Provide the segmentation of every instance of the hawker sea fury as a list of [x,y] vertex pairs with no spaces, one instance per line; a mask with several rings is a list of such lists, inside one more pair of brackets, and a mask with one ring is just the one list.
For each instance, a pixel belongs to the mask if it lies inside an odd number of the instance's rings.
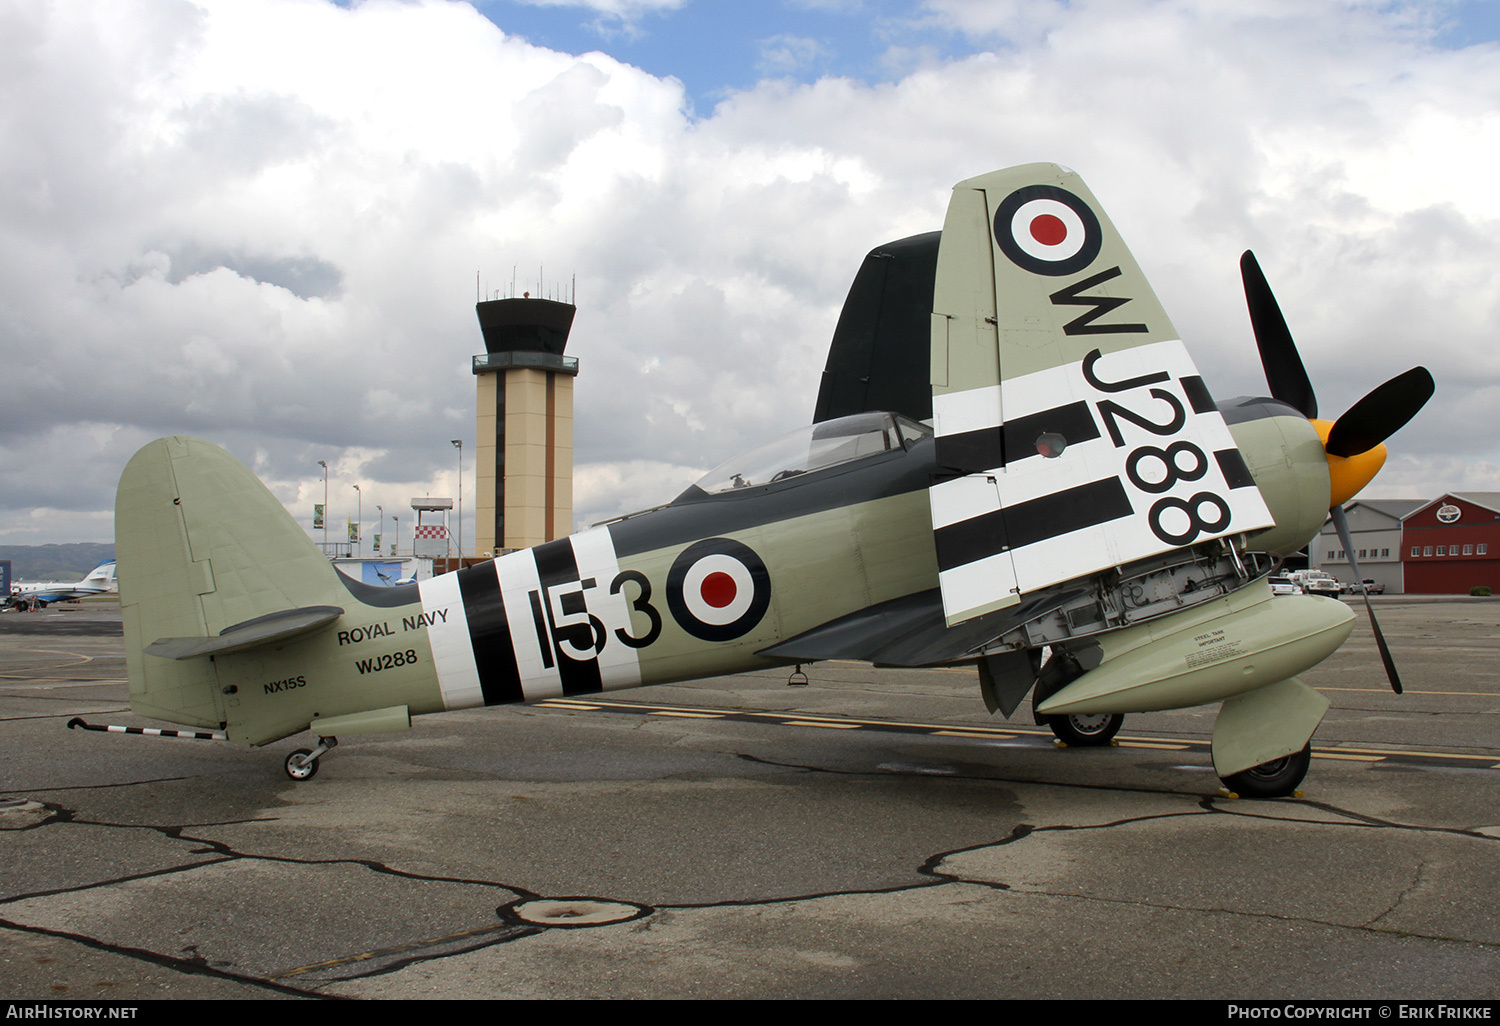
[[1216,403],[1137,265],[1083,181],[1055,165],[1028,165],[961,182],[941,230],[873,251],[850,292],[825,373],[815,422],[722,465],[668,504],[425,582],[376,589],[342,577],[248,469],[210,443],[185,437],[156,440],[133,457],[119,484],[115,526],[133,712],[258,746],[310,730],[320,743],[287,757],[286,772],[305,780],[339,736],[409,729],[411,716],[476,706],[534,701],[835,658],[902,666],[973,664],[987,705],[1009,717],[1031,691],[1035,715],[1070,745],[1107,743],[1125,713],[1223,702],[1212,737],[1215,769],[1240,794],[1289,795],[1307,770],[1310,739],[1329,703],[1296,676],[1331,654],[1350,633],[1353,615],[1341,602],[1313,596],[1272,597],[1266,577],[1379,469],[1384,439],[1418,411],[1433,389],[1420,367],[1382,386],[1333,424],[1317,420],[1311,387],[1268,288],[1248,253],[1241,265],[1272,396]]

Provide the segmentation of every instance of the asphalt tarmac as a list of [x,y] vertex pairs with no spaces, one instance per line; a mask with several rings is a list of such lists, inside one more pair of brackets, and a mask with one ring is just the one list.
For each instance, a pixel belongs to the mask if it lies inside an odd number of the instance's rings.
[[1222,796],[1207,753],[1215,709],[1128,717],[1119,748],[1058,750],[1023,708],[1011,723],[987,715],[971,670],[896,671],[835,662],[808,666],[809,686],[788,688],[784,670],[614,693],[601,698],[419,718],[410,734],[345,739],[310,782],[289,781],[280,762],[306,735],[265,747],[65,730],[68,720],[162,727],[129,715],[117,610],[104,605],[0,616],[0,799],[13,800],[0,811],[0,999],[403,997],[1497,999],[1500,981],[1500,600],[1387,597],[1377,608],[1408,687],[1403,697],[1388,690],[1363,611],[1350,642],[1305,678],[1331,699],[1302,798],[1255,802]]

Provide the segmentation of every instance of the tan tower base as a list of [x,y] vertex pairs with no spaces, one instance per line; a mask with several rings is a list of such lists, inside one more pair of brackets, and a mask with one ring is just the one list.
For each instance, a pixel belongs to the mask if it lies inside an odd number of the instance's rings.
[[475,553],[481,556],[540,544],[572,533],[573,379],[578,373],[578,359],[561,355],[575,308],[548,300],[510,299],[478,303],[479,318],[489,353],[472,358],[477,390],[476,446],[478,477]]
[[573,377],[565,372],[524,367],[488,372],[477,371],[477,434],[478,490],[476,548],[478,554],[533,546],[572,533],[573,403]]

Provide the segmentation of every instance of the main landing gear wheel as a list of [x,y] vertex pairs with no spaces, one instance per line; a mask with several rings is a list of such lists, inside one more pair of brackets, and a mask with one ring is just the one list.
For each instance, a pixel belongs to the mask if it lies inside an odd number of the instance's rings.
[[1242,797],[1260,799],[1292,796],[1309,770],[1311,755],[1310,742],[1300,752],[1256,766],[1241,772],[1220,778],[1227,788]]
[[320,761],[316,758],[309,758],[312,754],[311,749],[297,749],[288,755],[284,764],[285,771],[290,778],[296,781],[304,781],[310,779],[317,773]]
[[1047,724],[1057,738],[1069,747],[1103,746],[1109,744],[1124,724],[1124,714],[1075,714],[1045,717]]

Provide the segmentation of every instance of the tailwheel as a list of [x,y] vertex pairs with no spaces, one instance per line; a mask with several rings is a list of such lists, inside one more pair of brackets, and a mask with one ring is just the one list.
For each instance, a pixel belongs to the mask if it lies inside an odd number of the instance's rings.
[[1220,777],[1226,788],[1242,797],[1261,799],[1293,796],[1310,767],[1311,751],[1309,742],[1301,751],[1251,768],[1236,774]]
[[284,770],[290,778],[296,781],[304,781],[310,779],[317,773],[320,757],[339,745],[335,736],[320,736],[318,746],[314,749],[299,749],[289,754],[284,763]]
[[1058,740],[1070,747],[1103,746],[1109,744],[1124,724],[1124,714],[1087,714],[1075,713],[1046,717],[1046,722]]
[[298,749],[288,755],[284,764],[285,771],[290,778],[296,781],[304,781],[312,778],[317,772],[319,765],[319,760],[312,756],[312,751],[308,749]]

